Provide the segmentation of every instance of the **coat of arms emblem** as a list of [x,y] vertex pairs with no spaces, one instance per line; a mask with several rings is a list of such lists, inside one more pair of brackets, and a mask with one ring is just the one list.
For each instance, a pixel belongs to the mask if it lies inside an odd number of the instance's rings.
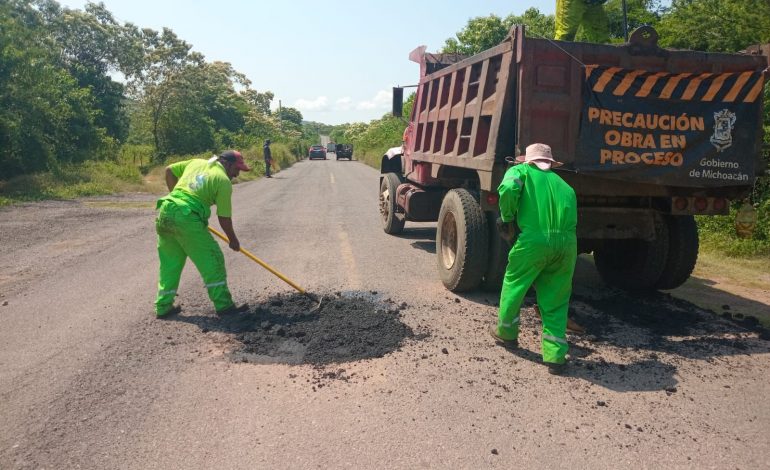
[[714,145],[718,152],[721,152],[732,145],[732,132],[736,119],[736,114],[726,109],[722,109],[724,110],[714,113],[715,122],[713,135],[710,138],[710,142]]

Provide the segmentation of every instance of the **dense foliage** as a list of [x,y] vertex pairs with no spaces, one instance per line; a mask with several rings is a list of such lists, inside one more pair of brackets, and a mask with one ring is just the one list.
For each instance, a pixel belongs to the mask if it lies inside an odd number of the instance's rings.
[[300,111],[283,107],[280,113],[271,113],[272,92],[252,90],[248,79],[227,63],[211,62],[168,29],[158,31],[116,21],[103,4],[87,4],[84,10],[69,9],[52,0],[6,0],[0,3],[0,180],[31,173],[56,170],[59,166],[91,160],[116,160],[126,145],[135,153],[140,149],[149,154],[139,157],[140,163],[161,162],[170,156],[215,151],[228,147],[246,148],[260,144],[266,138],[285,143],[299,155],[308,140]]

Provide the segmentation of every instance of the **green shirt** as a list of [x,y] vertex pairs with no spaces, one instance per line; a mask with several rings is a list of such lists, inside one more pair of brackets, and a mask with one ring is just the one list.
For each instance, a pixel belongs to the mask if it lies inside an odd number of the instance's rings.
[[510,222],[515,216],[518,225],[522,232],[545,234],[557,232],[575,233],[577,221],[577,205],[575,192],[563,179],[551,170],[542,170],[531,164],[519,164],[508,169],[498,189],[501,217],[504,222]]
[[221,163],[214,157],[208,160],[200,159],[192,159],[178,162],[168,166],[178,181],[170,195],[173,199],[180,199],[190,204],[206,221],[210,214],[210,206],[217,205],[217,216],[222,217],[232,217],[231,197],[232,193],[232,183]]

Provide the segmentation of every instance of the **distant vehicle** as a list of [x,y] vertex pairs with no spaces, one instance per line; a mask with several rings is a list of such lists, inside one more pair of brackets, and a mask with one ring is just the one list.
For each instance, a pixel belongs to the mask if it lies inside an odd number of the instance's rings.
[[311,160],[317,158],[327,160],[326,152],[326,148],[321,145],[312,145],[309,150],[308,158]]
[[327,145],[326,149],[327,153],[336,153],[336,144],[333,142],[328,142]]
[[335,150],[336,156],[337,161],[342,158],[347,158],[348,160],[352,160],[353,152],[353,146],[350,144],[336,144]]

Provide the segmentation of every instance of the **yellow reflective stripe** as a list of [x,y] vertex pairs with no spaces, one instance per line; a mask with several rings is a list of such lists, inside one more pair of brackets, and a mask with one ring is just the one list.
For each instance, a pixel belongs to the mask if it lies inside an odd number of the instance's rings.
[[500,326],[506,328],[508,328],[514,325],[514,324],[518,324],[520,321],[520,317],[517,317],[514,319],[509,323],[500,323]]
[[543,338],[544,340],[548,340],[564,344],[567,344],[567,340],[562,338],[560,338],[550,335],[545,335],[544,333]]

